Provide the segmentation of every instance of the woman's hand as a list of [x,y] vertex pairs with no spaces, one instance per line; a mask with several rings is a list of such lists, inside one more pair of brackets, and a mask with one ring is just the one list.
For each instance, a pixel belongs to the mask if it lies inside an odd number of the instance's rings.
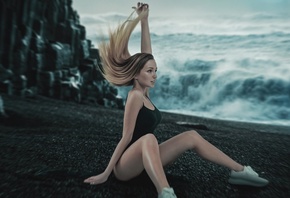
[[149,12],[149,5],[147,4],[138,2],[137,5],[137,7],[133,7],[131,8],[135,9],[137,14],[140,15],[143,11],[144,13],[143,19],[144,18],[148,18]]
[[101,173],[101,174],[94,176],[88,178],[84,180],[84,183],[88,183],[92,185],[95,185],[103,183],[107,181],[108,177],[108,175],[104,173]]

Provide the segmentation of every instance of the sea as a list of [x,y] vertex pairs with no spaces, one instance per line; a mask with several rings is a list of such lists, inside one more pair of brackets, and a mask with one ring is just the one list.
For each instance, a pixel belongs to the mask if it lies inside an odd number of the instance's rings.
[[[150,90],[150,98],[158,108],[163,111],[217,119],[290,126],[290,14],[273,14],[260,12],[247,14],[233,15],[198,15],[190,17],[172,17],[154,16],[149,19],[153,54],[157,63],[157,81],[154,88]],[[81,22],[86,28],[88,37],[96,47],[99,40],[107,36],[108,28],[114,29],[119,23],[127,19],[127,15],[116,13],[109,13],[105,14],[81,16]],[[130,54],[140,52],[140,27],[138,26],[131,35],[129,46]],[[129,88],[119,88],[119,95],[125,99]]]

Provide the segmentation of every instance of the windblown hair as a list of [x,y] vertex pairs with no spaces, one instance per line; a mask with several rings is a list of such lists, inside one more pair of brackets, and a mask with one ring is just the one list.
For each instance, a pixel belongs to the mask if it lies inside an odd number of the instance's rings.
[[154,58],[152,54],[144,53],[137,53],[131,56],[128,49],[128,44],[130,36],[132,32],[142,17],[143,12],[137,17],[133,19],[132,16],[135,11],[128,17],[126,21],[118,26],[115,31],[109,31],[109,42],[102,41],[99,45],[99,51],[102,63],[102,65],[100,68],[101,72],[105,78],[112,84],[118,86],[126,86],[133,85],[134,78],[140,71],[144,66],[147,61]]

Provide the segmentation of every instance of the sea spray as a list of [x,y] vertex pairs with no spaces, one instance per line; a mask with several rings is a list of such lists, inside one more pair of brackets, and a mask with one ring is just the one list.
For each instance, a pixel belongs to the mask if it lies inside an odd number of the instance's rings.
[[[169,18],[155,17],[150,21],[151,36],[153,51],[158,67],[158,76],[155,88],[150,91],[150,95],[156,106],[164,111],[168,111],[215,118],[284,125],[290,125],[290,20],[288,16],[276,14],[255,13],[250,15],[232,16],[212,16],[208,15],[184,18],[178,17]],[[88,16],[83,22],[88,21],[86,27],[91,34],[87,35],[96,43],[101,38],[97,34],[96,27],[106,32],[107,24],[115,25],[124,19],[125,15],[113,13],[99,16]],[[132,54],[140,51],[140,26],[133,33],[130,40],[129,47]],[[124,99],[129,88],[119,88],[119,93]]]

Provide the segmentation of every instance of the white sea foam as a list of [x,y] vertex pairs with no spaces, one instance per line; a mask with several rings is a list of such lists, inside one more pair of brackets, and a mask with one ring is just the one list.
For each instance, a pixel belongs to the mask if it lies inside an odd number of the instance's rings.
[[[151,96],[156,105],[162,110],[223,119],[227,119],[276,124],[290,125],[290,17],[286,15],[277,15],[260,13],[250,15],[236,16],[199,16],[183,18],[169,18],[155,17],[151,18],[150,25],[154,56],[158,65],[158,80],[155,88],[151,90]],[[88,16],[83,19],[83,23],[87,28],[88,36],[93,42],[97,42],[99,29],[106,32],[109,23],[112,27],[127,17],[123,15],[113,13],[108,15],[96,16]],[[140,28],[136,28],[131,37],[129,47],[132,54],[140,51]],[[125,98],[125,89],[120,89],[120,94]]]

